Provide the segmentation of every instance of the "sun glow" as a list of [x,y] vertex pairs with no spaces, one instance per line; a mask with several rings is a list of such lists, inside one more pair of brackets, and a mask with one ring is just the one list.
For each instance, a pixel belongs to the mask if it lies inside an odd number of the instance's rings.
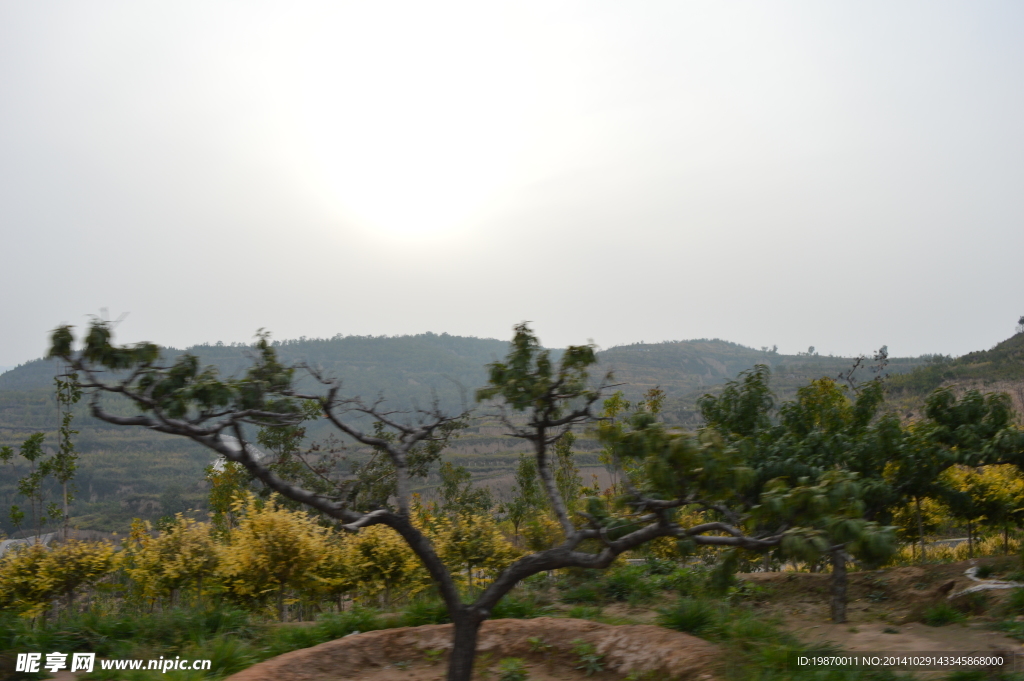
[[364,227],[393,235],[414,237],[432,235],[461,225],[494,198],[515,174],[519,155],[531,134],[531,111],[536,98],[532,69],[499,13],[471,6],[439,11],[433,4],[405,5],[398,14],[375,2],[344,10],[351,15],[323,23],[360,28],[307,43],[301,72],[306,74],[297,89],[298,115],[316,172],[334,204]]

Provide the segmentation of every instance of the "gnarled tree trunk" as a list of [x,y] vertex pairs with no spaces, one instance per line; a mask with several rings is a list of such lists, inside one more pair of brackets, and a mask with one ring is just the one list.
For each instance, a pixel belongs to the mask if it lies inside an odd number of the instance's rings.
[[831,590],[831,618],[835,623],[846,623],[847,587],[847,578],[846,555],[843,545],[831,548],[830,553],[832,565]]
[[449,660],[449,664],[446,681],[471,681],[475,658],[477,641],[480,627],[485,618],[481,617],[476,608],[464,607],[457,613],[452,613],[454,628],[453,647]]

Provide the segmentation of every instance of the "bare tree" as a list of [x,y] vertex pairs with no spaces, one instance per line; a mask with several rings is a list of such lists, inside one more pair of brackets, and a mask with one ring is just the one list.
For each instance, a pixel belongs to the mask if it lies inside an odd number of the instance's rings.
[[[605,569],[620,554],[659,537],[673,537],[697,544],[764,550],[779,544],[782,534],[750,538],[740,528],[741,518],[726,505],[730,485],[730,454],[719,441],[668,431],[644,410],[619,423],[605,423],[602,436],[616,450],[616,466],[628,461],[632,472],[620,471],[630,491],[624,508],[611,510],[595,499],[589,501],[578,527],[568,512],[549,465],[549,448],[568,429],[597,421],[594,409],[608,385],[591,386],[587,369],[597,361],[592,345],[568,347],[556,363],[524,323],[516,327],[507,361],[491,363],[489,386],[478,392],[478,400],[494,399],[511,434],[532,443],[542,487],[565,536],[558,546],[524,556],[508,567],[471,603],[463,602],[451,573],[425,535],[415,527],[410,515],[409,471],[421,446],[438,451],[468,414],[446,415],[437,404],[411,412],[389,411],[382,402],[341,397],[341,383],[307,367],[326,392],[306,395],[292,387],[296,368],[282,365],[265,334],[259,335],[254,362],[241,379],[220,378],[214,368],[201,368],[197,357],[183,354],[170,366],[161,365],[159,348],[150,342],[128,347],[114,346],[108,322],[95,320],[76,352],[71,327],[61,326],[53,334],[50,356],[61,358],[79,373],[94,416],[111,424],[143,427],[188,438],[241,465],[273,491],[336,519],[346,532],[381,523],[394,529],[420,558],[438,588],[455,626],[448,681],[470,681],[479,628],[500,600],[521,580],[539,572],[569,567]],[[356,441],[387,454],[394,471],[394,495],[371,508],[356,503],[355,479],[337,479],[331,492],[311,491],[283,478],[252,456],[245,427],[290,425],[301,422],[306,401],[315,401],[333,426]],[[673,520],[677,508],[694,505],[717,512],[724,520],[685,528]],[[101,396],[118,395],[132,402],[140,413],[121,417],[104,408]],[[354,425],[360,416],[383,424],[389,434],[368,433]],[[510,412],[526,413],[525,424],[513,416]],[[708,493],[725,495],[721,500],[707,498]]]

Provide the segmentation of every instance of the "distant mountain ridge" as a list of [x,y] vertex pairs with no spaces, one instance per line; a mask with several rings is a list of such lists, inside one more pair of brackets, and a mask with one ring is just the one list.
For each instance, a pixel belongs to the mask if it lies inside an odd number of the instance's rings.
[[[327,376],[341,378],[343,395],[374,399],[382,395],[394,408],[405,409],[430,406],[436,399],[442,408],[454,412],[473,405],[474,391],[487,381],[486,364],[506,356],[508,341],[426,333],[406,336],[337,336],[333,338],[274,341],[274,345],[283,363],[312,365]],[[759,350],[719,339],[692,340],[617,346],[598,352],[599,366],[592,372],[596,377],[610,369],[627,398],[636,399],[655,385],[665,390],[680,423],[692,424],[692,406],[698,396],[762,362],[773,368],[775,389],[784,397],[811,378],[836,375],[850,367],[853,359],[806,354],[784,355],[765,349]],[[39,359],[0,375],[0,433],[16,423],[27,428],[46,429],[52,420],[41,394],[52,390],[56,361]],[[212,364],[225,376],[241,375],[252,359],[250,345],[202,344],[182,350],[165,348],[165,362],[171,362],[183,352],[193,353],[203,365]],[[890,360],[888,371],[901,374],[925,363],[926,359],[898,358]],[[313,392],[323,390],[310,375],[298,372],[298,387]],[[551,350],[556,357],[561,350]]]
[[[428,405],[436,397],[450,413],[473,405],[474,390],[486,383],[486,364],[506,356],[508,341],[428,333],[411,336],[304,339],[275,342],[281,359],[287,363],[308,363],[342,380],[344,395],[373,399],[382,394],[397,409]],[[202,470],[213,458],[209,451],[191,442],[143,429],[116,427],[91,419],[83,402],[76,407],[77,448],[83,453],[76,484],[81,492],[74,513],[80,527],[108,530],[125,528],[133,517],[155,518],[182,508],[202,508],[206,499]],[[610,370],[628,399],[637,399],[648,389],[657,385],[666,391],[665,418],[671,423],[691,428],[701,425],[695,402],[701,394],[720,390],[723,384],[758,363],[768,364],[773,371],[772,387],[780,401],[790,398],[798,387],[823,376],[834,377],[850,368],[854,359],[810,354],[786,355],[716,339],[622,345],[599,351],[595,378]],[[57,423],[53,393],[54,361],[35,360],[0,375],[0,445],[17,445],[32,432],[45,431],[51,447]],[[1016,376],[1022,336],[993,349],[954,360],[927,358],[892,358],[889,363],[890,383],[903,391],[947,380],[953,375],[983,376],[986,366],[999,366]],[[505,437],[497,424],[484,421],[469,427],[446,456],[468,467],[483,483],[499,479],[513,470],[524,443]],[[238,375],[249,364],[250,346],[209,344],[186,349],[227,375]],[[577,443],[581,465],[596,466],[596,442],[584,435]],[[0,507],[15,503],[14,482],[19,475],[0,475]],[[309,437],[320,440],[331,432],[326,423],[310,423]],[[317,390],[311,378],[304,377],[302,387]],[[167,360],[185,351],[168,348]],[[868,368],[863,368],[860,381],[874,376]],[[0,531],[13,529],[0,516]],[[348,449],[350,456],[359,457],[358,447]]]
[[1009,394],[1019,415],[1024,415],[1024,333],[1018,333],[989,349],[972,352],[957,358],[934,356],[923,366],[911,373],[893,377],[888,383],[890,401],[901,406],[909,416],[921,408],[926,397],[937,388],[945,386],[955,386],[961,390],[976,389],[988,392],[1004,392]]

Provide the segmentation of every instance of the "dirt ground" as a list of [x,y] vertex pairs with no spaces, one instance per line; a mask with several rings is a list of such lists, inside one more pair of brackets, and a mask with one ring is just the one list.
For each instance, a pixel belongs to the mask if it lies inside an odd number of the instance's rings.
[[[746,603],[778,621],[802,641],[811,645],[828,643],[845,652],[1024,653],[1024,644],[993,630],[992,625],[1005,617],[1004,604],[1011,590],[991,590],[972,600],[953,601],[969,612],[966,621],[937,628],[920,622],[925,609],[977,583],[964,574],[967,568],[990,564],[1000,573],[1018,565],[1017,559],[994,557],[949,564],[915,566],[849,573],[848,623],[830,623],[828,600],[830,575],[788,572],[750,573],[737,576],[753,587]],[[624,678],[630,671],[660,671],[692,681],[709,681],[716,678],[722,652],[709,642],[656,626],[657,610],[675,597],[668,595],[653,606],[633,607],[621,602],[600,608],[600,618],[620,626],[564,617],[572,607],[559,606],[561,617],[526,620],[495,620],[485,623],[480,639],[477,677],[496,679],[499,661],[510,656],[523,659],[531,681],[567,681],[588,678],[601,681]],[[229,678],[234,681],[302,681],[306,679],[380,681],[439,681],[444,678],[451,633],[449,624],[384,630],[348,637],[265,661]],[[588,677],[577,667],[580,659],[569,652],[578,638],[593,644],[606,669]],[[552,647],[541,653],[527,639],[537,637]],[[943,677],[942,673],[918,672],[918,678]],[[60,681],[74,681],[69,674]]]
[[[588,677],[600,681],[620,679],[633,672],[647,672],[684,681],[714,681],[722,655],[716,646],[693,636],[650,625],[615,626],[580,619],[543,617],[529,620],[489,620],[482,626],[478,642],[477,678],[496,678],[501,659],[514,657],[524,659],[532,681],[551,681],[588,678],[580,665],[580,655],[572,649],[581,641],[592,646],[604,669]],[[230,677],[228,681],[433,681],[443,679],[451,643],[452,625],[429,625],[367,632],[283,655],[256,665]]]
[[[353,681],[441,681],[445,679],[446,668],[444,664],[417,663],[407,666],[403,664],[401,669],[391,665],[379,668],[371,668],[360,672],[355,676],[349,677]],[[575,670],[565,665],[549,667],[541,663],[527,663],[524,668],[530,681],[568,681],[574,679],[591,679],[595,681],[610,681],[623,679],[621,675],[610,672],[602,672],[586,677],[582,671]],[[488,668],[489,678],[494,679],[498,678],[498,669],[494,664]]]
[[[877,571],[851,572],[849,576],[848,623],[835,624],[830,621],[829,600],[829,575],[791,572],[752,573],[737,575],[740,579],[756,587],[748,604],[768,616],[774,617],[803,642],[812,645],[827,644],[846,652],[970,652],[985,653],[1014,651],[1024,656],[1024,644],[992,629],[992,624],[1003,619],[1001,609],[1011,590],[988,590],[975,604],[984,603],[984,609],[971,611],[966,621],[939,627],[928,626],[919,621],[927,608],[964,589],[979,584],[964,575],[967,568],[988,564],[998,568],[1017,567],[1017,558],[991,557],[949,564],[914,566]],[[657,610],[619,603],[602,608],[601,616],[608,619],[640,623],[655,623]],[[935,674],[918,672],[917,676],[929,677]]]
[[[1022,643],[991,629],[1011,590],[990,590],[970,603],[974,606],[965,622],[938,627],[928,626],[919,622],[925,609],[977,583],[964,575],[967,568],[984,564],[1005,567],[1009,559],[996,557],[945,564],[902,567],[883,571],[852,572],[849,576],[848,623],[836,625],[830,621],[828,600],[830,575],[801,573],[754,573],[739,576],[748,583],[764,588],[764,593],[755,597],[755,607],[767,614],[774,615],[801,640],[811,644],[830,643],[842,650],[852,652],[991,652],[996,651],[1024,653]],[[966,610],[969,606],[965,599],[955,599]]]

